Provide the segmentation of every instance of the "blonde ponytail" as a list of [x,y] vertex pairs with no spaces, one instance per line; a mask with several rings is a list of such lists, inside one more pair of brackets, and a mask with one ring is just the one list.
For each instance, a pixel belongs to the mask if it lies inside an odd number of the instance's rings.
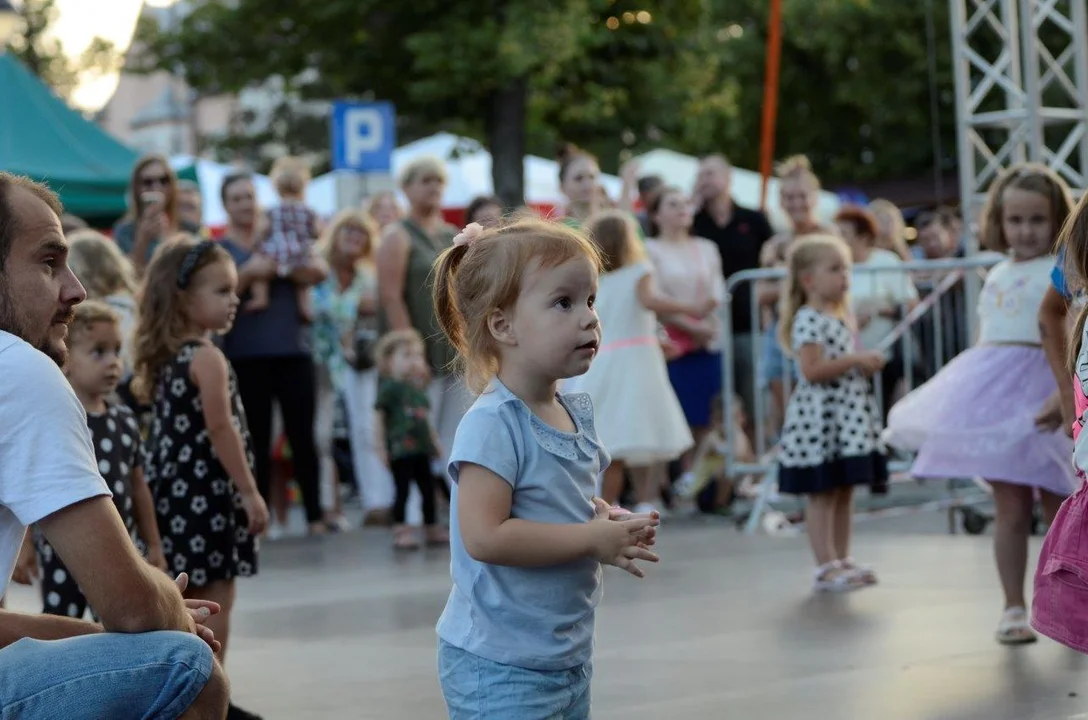
[[458,359],[463,359],[467,353],[466,324],[457,303],[453,285],[455,273],[470,247],[466,244],[452,246],[443,251],[437,259],[433,267],[434,279],[432,293],[432,300],[437,320],[443,332],[458,354]]

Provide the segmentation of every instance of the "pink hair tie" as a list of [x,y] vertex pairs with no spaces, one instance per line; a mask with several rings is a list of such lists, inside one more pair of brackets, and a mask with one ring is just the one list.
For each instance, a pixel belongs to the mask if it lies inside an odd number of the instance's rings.
[[453,245],[458,246],[462,245],[469,246],[477,239],[484,229],[480,224],[474,222],[468,225],[458,234],[453,238]]

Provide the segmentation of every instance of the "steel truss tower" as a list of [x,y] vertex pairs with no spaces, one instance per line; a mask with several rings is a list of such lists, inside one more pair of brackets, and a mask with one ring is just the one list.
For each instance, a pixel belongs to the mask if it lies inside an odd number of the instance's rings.
[[974,221],[990,183],[1002,169],[1021,161],[1041,162],[1060,174],[1078,194],[1088,188],[1088,17],[1085,0],[950,0],[955,74],[958,155],[962,205],[967,228]]

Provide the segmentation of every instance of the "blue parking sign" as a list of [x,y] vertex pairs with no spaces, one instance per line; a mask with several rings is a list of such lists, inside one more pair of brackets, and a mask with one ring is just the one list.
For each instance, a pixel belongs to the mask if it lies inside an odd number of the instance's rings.
[[392,153],[396,145],[395,110],[391,102],[370,102],[334,101],[331,128],[332,168],[372,173],[391,173]]

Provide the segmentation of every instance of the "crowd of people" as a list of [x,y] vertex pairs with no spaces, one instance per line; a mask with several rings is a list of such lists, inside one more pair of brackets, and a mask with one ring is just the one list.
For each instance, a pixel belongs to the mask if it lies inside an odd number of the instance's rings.
[[[397,486],[375,443],[374,404],[382,371],[372,356],[377,339],[391,330],[414,329],[422,336],[429,373],[428,396],[439,448],[449,448],[458,422],[472,398],[450,370],[455,353],[441,338],[431,306],[429,277],[435,259],[457,231],[443,216],[441,201],[446,179],[441,160],[424,158],[406,167],[398,181],[407,209],[391,191],[372,196],[360,209],[347,209],[324,222],[300,202],[309,175],[292,158],[281,161],[271,172],[283,203],[271,213],[257,211],[252,180],[243,174],[228,176],[220,189],[229,220],[221,240],[240,267],[239,283],[248,300],[221,345],[235,370],[255,440],[256,480],[274,514],[267,535],[275,540],[287,532],[287,476],[293,479],[305,509],[309,535],[347,529],[343,490],[362,501],[366,523],[383,524],[400,517]],[[887,201],[875,200],[870,209],[847,207],[833,221],[816,217],[820,183],[805,158],[793,158],[780,165],[781,204],[790,226],[777,234],[764,213],[732,202],[730,163],[718,155],[703,159],[693,189],[669,187],[657,176],[640,176],[634,164],[623,168],[624,188],[617,199],[602,190],[597,159],[573,146],[564,146],[560,158],[560,186],[568,200],[560,219],[580,229],[612,208],[635,220],[638,246],[663,301],[686,305],[686,312],[654,311],[655,343],[665,353],[670,392],[679,403],[690,442],[680,454],[657,458],[634,478],[613,469],[604,492],[609,501],[630,498],[645,511],[670,503],[669,482],[693,467],[695,451],[715,425],[711,416],[722,386],[722,326],[714,307],[723,301],[726,277],[744,270],[783,265],[790,241],[813,233],[836,232],[848,240],[854,264],[890,270],[855,275],[854,306],[865,346],[872,348],[920,295],[910,277],[895,266],[923,252],[927,258],[954,256],[959,247],[951,213],[938,213],[922,223],[917,247],[907,247],[902,213]],[[768,418],[744,418],[745,444],[753,422],[763,422],[776,435],[797,369],[777,342],[778,285],[763,282],[755,293],[736,292],[731,306],[731,348],[741,416],[762,393],[772,410]],[[114,241],[138,274],[160,242],[178,231],[200,234],[199,219],[178,209],[189,192],[161,157],[148,156],[134,167],[131,214],[114,228]],[[705,511],[718,511],[729,505],[732,484],[706,474],[689,488]],[[902,345],[883,350],[889,362],[881,376],[883,407],[889,408],[904,384]],[[479,196],[465,210],[465,222],[490,227],[503,221],[504,209],[498,197]],[[922,347],[912,355],[916,377],[925,377]],[[408,516],[419,513],[422,498],[413,490]],[[262,276],[274,267],[280,282],[270,285]],[[398,526],[398,547],[412,544]],[[319,279],[306,258],[326,272]],[[443,505],[445,483],[435,483]],[[720,429],[738,424],[732,417]]]
[[[20,671],[0,674],[0,692],[33,716],[38,703],[73,703],[60,689],[82,663],[97,670],[83,677],[99,716],[257,717],[230,703],[225,663],[237,579],[258,573],[260,540],[284,537],[296,486],[310,537],[351,529],[344,502],[357,497],[367,524],[392,525],[392,547],[450,546],[453,589],[439,623],[439,677],[451,717],[519,717],[526,706],[548,706],[564,717],[588,717],[593,624],[603,562],[642,578],[638,561],[655,562],[656,527],[676,493],[710,513],[728,508],[741,484],[725,458],[754,463],[753,426],[759,423],[779,439],[779,490],[804,497],[818,592],[852,591],[877,584],[877,572],[853,560],[850,549],[854,488],[887,492],[886,445],[917,453],[913,473],[923,477],[984,477],[993,488],[996,510],[995,552],[1006,603],[997,638],[1007,644],[1034,641],[1023,589],[1034,494],[1054,523],[1037,580],[1036,628],[1066,643],[1088,634],[1060,610],[1073,601],[1061,578],[1081,573],[1073,508],[1058,506],[1079,484],[1068,463],[1074,446],[1061,430],[1085,409],[1086,359],[1063,365],[1072,294],[1051,253],[1061,243],[1078,274],[1088,255],[1083,206],[1074,209],[1063,181],[1035,165],[1013,168],[994,185],[980,231],[990,249],[1008,256],[988,274],[979,307],[979,343],[913,391],[903,379],[931,376],[924,333],[886,343],[897,322],[933,288],[933,278],[903,271],[902,262],[960,255],[963,229],[945,212],[918,218],[918,245],[908,247],[902,213],[886,200],[817,217],[818,179],[802,156],[782,162],[780,198],[790,226],[776,233],[765,213],[733,203],[729,161],[716,155],[701,160],[694,188],[676,188],[627,165],[619,199],[602,192],[597,159],[570,145],[560,157],[560,185],[569,202],[557,218],[507,212],[495,196],[475,199],[459,232],[442,215],[445,167],[433,157],[410,162],[397,180],[406,208],[389,192],[322,219],[303,200],[310,172],[298,159],[284,158],[272,169],[279,205],[260,209],[251,175],[229,174],[219,189],[229,224],[215,240],[200,222],[200,190],[179,180],[163,157],[145,156],[133,169],[129,214],[106,236],[63,214],[55,196],[42,185],[0,173],[0,370],[10,380],[0,391],[9,439],[0,450],[0,569],[41,590],[43,617],[3,613],[0,659]],[[731,296],[728,335],[721,329],[728,277],[761,267],[786,269],[783,282],[761,281]],[[721,413],[723,343],[728,343],[737,396],[731,418]],[[108,678],[126,668],[132,680],[123,690]],[[773,412],[751,418],[759,396]]]

